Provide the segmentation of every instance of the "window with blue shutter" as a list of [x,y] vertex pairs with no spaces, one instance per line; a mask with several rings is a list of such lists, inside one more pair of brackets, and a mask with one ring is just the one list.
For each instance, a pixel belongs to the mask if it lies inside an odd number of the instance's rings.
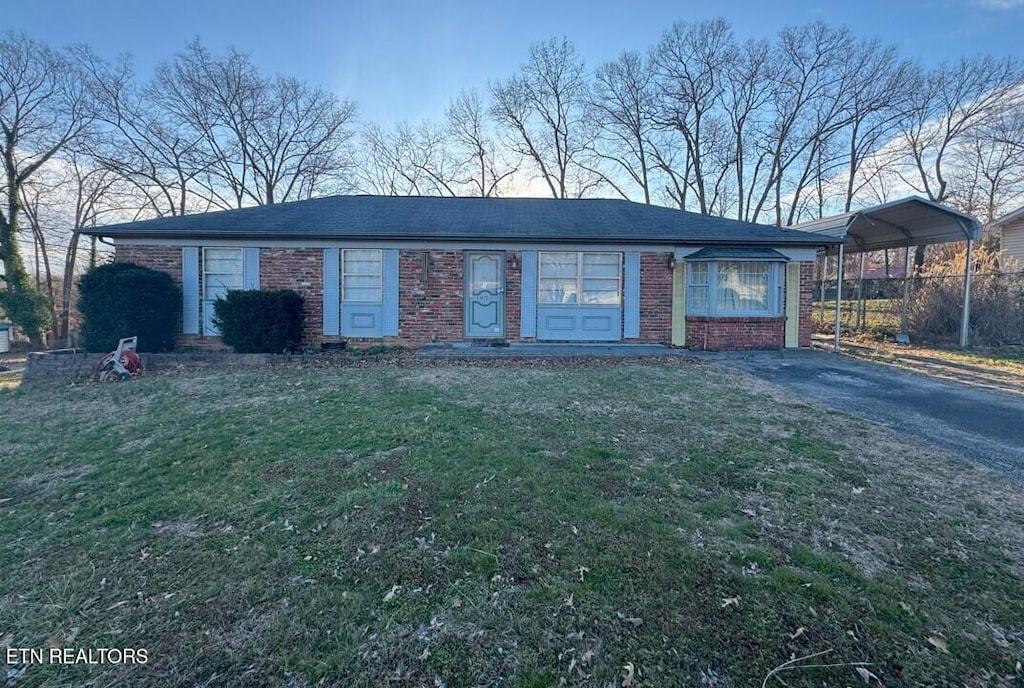
[[342,249],[340,262],[341,272],[341,334],[348,337],[367,338],[378,338],[384,335],[384,252],[378,249]]

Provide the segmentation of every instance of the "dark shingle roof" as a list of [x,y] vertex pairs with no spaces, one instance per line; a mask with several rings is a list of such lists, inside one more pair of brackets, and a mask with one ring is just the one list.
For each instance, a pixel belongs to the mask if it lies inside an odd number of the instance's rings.
[[723,247],[721,248],[705,248],[686,256],[686,261],[729,260],[779,261],[785,262],[787,258],[782,254],[774,250],[766,248],[737,248]]
[[472,198],[361,196],[334,196],[294,202],[96,227],[84,233],[120,239],[159,238],[187,240],[217,238],[278,240],[287,239],[457,240],[466,241],[666,243],[821,246],[837,242],[831,237],[614,199]]

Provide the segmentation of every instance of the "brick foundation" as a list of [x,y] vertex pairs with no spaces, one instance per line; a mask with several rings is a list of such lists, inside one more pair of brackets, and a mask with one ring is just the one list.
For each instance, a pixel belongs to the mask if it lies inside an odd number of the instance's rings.
[[686,320],[686,348],[711,351],[757,349],[781,349],[784,344],[785,317],[759,318],[715,318],[688,316]]

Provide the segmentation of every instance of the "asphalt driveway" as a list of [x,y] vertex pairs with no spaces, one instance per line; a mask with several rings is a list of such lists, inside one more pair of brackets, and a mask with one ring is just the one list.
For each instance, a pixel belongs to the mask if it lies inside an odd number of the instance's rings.
[[819,351],[799,351],[723,358],[721,362],[788,389],[814,404],[834,409],[886,425],[899,432],[908,433],[972,462],[1024,482],[1024,397],[987,390],[907,372],[894,367]]

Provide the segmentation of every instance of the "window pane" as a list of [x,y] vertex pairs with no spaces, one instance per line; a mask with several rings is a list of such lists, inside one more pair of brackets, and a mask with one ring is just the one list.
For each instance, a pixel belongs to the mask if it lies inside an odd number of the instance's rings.
[[574,304],[578,302],[577,285],[577,280],[573,277],[571,278],[546,278],[538,280],[538,302],[548,304]]
[[355,288],[349,288],[345,290],[344,302],[365,302],[380,303],[382,300],[382,293],[379,287],[366,288],[359,287]]
[[372,288],[376,289],[380,287],[380,282],[379,278],[375,276],[355,275],[345,275],[343,285],[345,289],[364,288]]
[[578,254],[574,253],[540,253],[540,278],[555,277],[575,278],[577,275],[577,262]]
[[204,270],[208,273],[225,273],[236,272],[241,273],[242,269],[242,249],[224,248],[217,249],[211,248],[204,249]]
[[696,262],[689,264],[689,283],[692,285],[708,285],[708,262]]
[[621,259],[620,254],[614,253],[585,253],[583,256],[583,277],[601,277],[618,278]]
[[769,262],[750,262],[719,262],[717,268],[716,305],[717,312],[744,311],[768,311]]
[[382,251],[373,249],[344,249],[343,254],[342,277],[342,300],[346,302],[365,302],[380,303],[383,299],[382,272]]
[[619,283],[617,278],[613,279],[583,279],[583,303],[615,305],[619,303]]
[[695,313],[702,313],[707,312],[708,304],[708,286],[690,286],[687,291],[688,303],[688,310]]
[[381,251],[376,249],[347,249],[344,251],[346,260],[361,261],[380,262],[381,258]]
[[382,256],[380,250],[345,250],[343,272],[345,274],[375,275],[379,276],[382,272]]
[[215,284],[208,284],[204,290],[204,300],[213,301],[226,295],[228,288],[224,286]]

